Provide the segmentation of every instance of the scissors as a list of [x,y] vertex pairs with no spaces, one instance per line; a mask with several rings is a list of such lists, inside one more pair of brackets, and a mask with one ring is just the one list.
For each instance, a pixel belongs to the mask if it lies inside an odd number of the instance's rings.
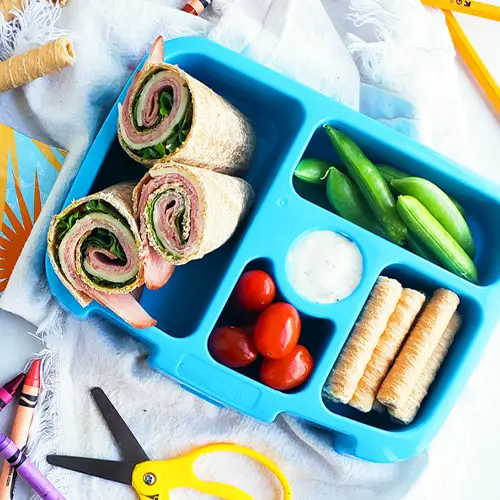
[[117,444],[124,461],[113,461],[57,455],[50,455],[46,457],[49,464],[104,479],[130,485],[136,490],[140,500],[168,500],[170,491],[176,488],[187,487],[227,500],[254,500],[251,496],[237,487],[223,483],[200,480],[194,473],[194,464],[198,458],[209,453],[218,452],[233,452],[251,457],[266,467],[275,475],[282,487],[284,500],[292,500],[291,487],[286,477],[275,463],[263,455],[249,448],[229,443],[221,443],[204,446],[178,458],[162,461],[151,461],[116,409],[101,388],[92,388],[91,393]]

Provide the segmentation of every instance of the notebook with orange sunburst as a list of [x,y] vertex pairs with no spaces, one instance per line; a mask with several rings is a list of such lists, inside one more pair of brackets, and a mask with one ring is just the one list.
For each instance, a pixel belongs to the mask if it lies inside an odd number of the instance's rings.
[[65,159],[66,152],[28,137],[7,126],[0,123],[0,294],[4,291],[18,258],[47,198]]

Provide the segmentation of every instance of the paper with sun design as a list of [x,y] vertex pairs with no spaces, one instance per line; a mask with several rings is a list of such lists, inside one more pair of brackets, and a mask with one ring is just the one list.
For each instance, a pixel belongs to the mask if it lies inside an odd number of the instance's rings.
[[4,291],[19,256],[25,243],[56,180],[65,158],[66,152],[30,138],[0,123],[0,294]]

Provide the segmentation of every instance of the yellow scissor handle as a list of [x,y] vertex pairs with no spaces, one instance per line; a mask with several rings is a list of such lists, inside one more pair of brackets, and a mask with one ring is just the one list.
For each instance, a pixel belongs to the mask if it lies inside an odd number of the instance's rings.
[[265,456],[254,450],[240,445],[220,443],[199,448],[190,453],[174,459],[163,461],[148,461],[137,465],[133,471],[132,484],[141,500],[147,500],[157,496],[158,500],[168,500],[170,491],[182,487],[189,487],[201,492],[213,495],[226,500],[254,500],[250,495],[238,488],[227,484],[200,480],[194,473],[194,465],[197,459],[206,454],[217,452],[230,452],[242,454],[251,457],[269,469],[276,476],[283,489],[283,500],[291,500],[292,496],[290,484],[287,478],[275,463]]

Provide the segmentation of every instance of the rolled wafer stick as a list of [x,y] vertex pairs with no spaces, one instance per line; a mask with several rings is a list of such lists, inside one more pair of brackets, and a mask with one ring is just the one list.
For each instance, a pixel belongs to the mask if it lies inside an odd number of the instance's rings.
[[58,71],[66,67],[72,66],[76,59],[76,55],[71,40],[67,37],[63,36],[38,48],[29,51],[23,54],[14,56],[0,63],[0,93],[13,89],[30,82],[38,78]]
[[455,313],[438,343],[419,378],[417,383],[408,399],[402,407],[390,407],[388,410],[389,414],[399,422],[405,424],[411,423],[415,417],[423,400],[427,394],[430,386],[434,380],[437,373],[462,323],[462,317],[457,313]]
[[0,0],[0,12],[3,16],[6,21],[10,21],[14,18],[13,14],[10,12],[14,9],[21,9],[22,5],[22,0]]
[[418,319],[395,362],[382,384],[376,398],[383,404],[387,406],[402,407],[408,399],[434,350],[448,325],[459,304],[459,297],[454,293],[445,289],[437,289]]
[[[6,21],[11,21],[15,17],[12,13],[12,9],[22,10],[24,5],[22,0],[0,0],[0,14],[2,14]],[[46,0],[51,1],[54,5],[58,3],[63,8],[69,0]]]
[[425,300],[425,295],[413,289],[404,288],[400,298],[378,343],[352,398],[348,404],[363,412],[371,411],[379,388],[388,372],[401,346]]
[[380,277],[372,291],[363,311],[343,349],[323,389],[323,394],[328,398],[338,402],[348,403],[352,397],[379,340],[386,327],[391,315],[394,311],[397,303],[401,296],[402,290],[401,284],[396,280],[384,277]]

